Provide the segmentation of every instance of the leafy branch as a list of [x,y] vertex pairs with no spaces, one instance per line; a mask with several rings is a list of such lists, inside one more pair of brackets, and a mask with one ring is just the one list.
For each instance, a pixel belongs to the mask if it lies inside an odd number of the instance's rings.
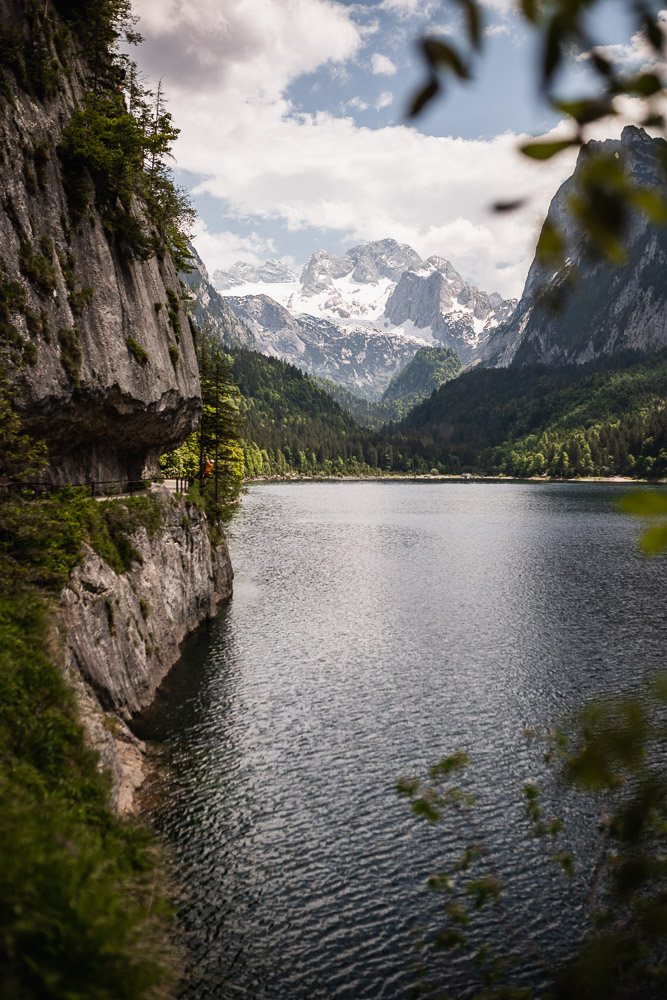
[[[560,818],[545,819],[537,784],[525,784],[523,791],[528,836],[547,843],[551,859],[567,876],[563,913],[583,905],[589,919],[572,954],[546,969],[549,985],[546,995],[554,1000],[580,1000],[663,996],[667,981],[665,950],[667,939],[667,782],[661,762],[667,735],[667,674],[657,675],[645,691],[591,702],[563,729],[547,736],[545,759],[565,788],[596,804],[598,817],[597,846],[587,877],[574,880],[575,861],[560,844],[566,828]],[[434,947],[447,950],[475,948],[475,959],[481,971],[483,990],[475,996],[489,1000],[537,997],[534,989],[517,986],[517,976],[528,967],[536,968],[535,944],[512,927],[501,899],[509,890],[498,876],[486,840],[470,817],[475,800],[455,782],[468,764],[468,756],[458,752],[430,768],[428,780],[404,779],[397,786],[399,793],[409,798],[414,813],[432,824],[446,823],[465,843],[463,852],[441,873],[429,880],[429,886],[445,896],[445,923],[433,936]],[[473,917],[491,902],[497,914],[497,942],[501,947],[487,966],[488,948],[475,946]]]
[[[590,30],[591,13],[602,6],[600,0],[517,0],[512,13],[536,35],[541,55],[536,85],[553,109],[566,119],[569,127],[564,138],[531,140],[519,148],[526,157],[542,162],[570,148],[581,148],[585,158],[578,190],[569,200],[569,211],[578,233],[568,238],[562,228],[548,222],[538,244],[538,256],[545,264],[561,266],[577,241],[584,235],[588,255],[623,262],[623,246],[633,215],[640,213],[656,224],[667,223],[667,191],[651,189],[629,174],[616,155],[586,145],[592,124],[617,115],[621,98],[641,98],[642,110],[636,123],[644,128],[665,129],[662,105],[666,92],[664,73],[665,36],[659,16],[640,0],[625,5],[654,59],[642,72],[628,74],[618,67],[597,44]],[[484,10],[479,0],[450,0],[461,15],[463,37],[457,42],[427,36],[420,43],[427,77],[410,101],[409,116],[416,117],[451,84],[464,85],[474,77],[475,66],[484,53]],[[585,59],[594,79],[591,91],[574,99],[563,99],[556,91],[566,66]],[[524,198],[494,205],[496,211],[511,211],[524,205]],[[660,153],[660,164],[667,180],[667,143]]]

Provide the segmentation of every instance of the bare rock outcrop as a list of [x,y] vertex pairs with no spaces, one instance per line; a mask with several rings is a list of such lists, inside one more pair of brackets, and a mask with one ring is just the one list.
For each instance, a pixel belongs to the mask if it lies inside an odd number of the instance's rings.
[[[652,352],[667,347],[667,229],[638,212],[633,215],[624,240],[626,259],[621,266],[607,259],[591,260],[586,235],[580,228],[569,204],[578,191],[582,168],[591,152],[618,157],[634,183],[663,198],[665,191],[664,159],[667,145],[663,139],[653,139],[641,127],[625,126],[620,140],[591,141],[582,149],[574,174],[562,184],[552,201],[547,218],[564,235],[571,255],[555,272],[536,257],[528,273],[524,292],[512,317],[494,331],[489,342],[486,362],[491,368],[535,364],[581,364],[622,351],[633,350]],[[564,292],[559,309],[553,303]]]
[[180,644],[187,633],[214,613],[217,602],[231,594],[232,572],[225,543],[211,545],[206,517],[191,503],[176,500],[165,490],[158,487],[163,513],[163,526],[152,540],[143,526],[129,539],[139,556],[126,573],[117,573],[89,547],[85,547],[85,559],[75,569],[60,598],[61,618],[68,631],[67,640],[68,662],[77,669],[94,691],[102,707],[127,718],[150,704],[158,686],[179,655]]
[[131,810],[133,789],[141,783],[143,747],[124,724],[133,715],[150,704],[161,681],[180,656],[180,645],[188,633],[214,614],[218,602],[231,596],[233,572],[224,539],[211,543],[208,520],[194,504],[173,498],[166,489],[153,487],[162,509],[162,525],[151,540],[145,527],[140,527],[129,539],[138,556],[127,573],[116,573],[90,546],[85,548],[85,559],[76,567],[60,597],[59,618],[65,629],[65,669],[76,685],[89,737],[112,774],[114,803],[123,811]]

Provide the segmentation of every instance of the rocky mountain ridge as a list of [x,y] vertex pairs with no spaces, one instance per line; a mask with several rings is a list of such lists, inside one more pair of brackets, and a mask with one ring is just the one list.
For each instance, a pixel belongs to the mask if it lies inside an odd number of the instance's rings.
[[412,248],[391,238],[353,246],[340,257],[324,249],[312,254],[297,278],[288,268],[273,261],[257,268],[238,262],[227,272],[215,271],[214,283],[225,295],[237,316],[251,329],[260,350],[298,365],[310,374],[325,377],[369,398],[378,398],[392,377],[424,344],[451,348],[469,363],[484,357],[488,338],[497,325],[507,320],[516,303],[495,293],[488,294],[467,283],[449,261],[436,256],[423,260]]
[[249,283],[277,283],[296,280],[297,276],[288,266],[279,261],[268,259],[263,265],[255,266],[246,262],[237,261],[227,272],[217,269],[212,276],[213,286],[219,291],[225,291],[232,288]]
[[236,315],[249,329],[260,351],[295,365],[308,374],[327,378],[369,399],[379,398],[394,374],[405,366],[424,342],[390,333],[385,333],[363,325],[350,325],[342,328],[325,319],[303,313],[295,316],[283,305],[266,295],[228,297],[227,302]]
[[[607,260],[592,261],[588,255],[585,235],[580,231],[568,206],[570,200],[576,193],[583,162],[589,152],[601,152],[619,157],[633,180],[654,192],[667,192],[663,162],[667,145],[662,139],[651,139],[643,129],[628,125],[623,131],[620,139],[589,143],[581,152],[575,171],[554,196],[547,216],[565,235],[571,253],[564,265],[555,271],[547,268],[536,258],[531,266],[520,301],[511,319],[493,333],[488,346],[486,364],[492,367],[540,363],[557,364],[580,364],[627,349],[653,352],[667,345],[667,227],[656,226],[644,215],[635,212],[625,242],[627,259],[621,267]],[[564,292],[562,307],[554,309],[550,301],[560,292]]]
[[494,329],[510,317],[516,306],[516,300],[505,300],[497,293],[488,294],[467,283],[449,262],[437,256],[431,256],[418,268],[411,268],[403,272],[385,307],[385,316],[394,327],[413,330],[434,344],[454,350],[465,361],[469,362],[484,358],[486,345]]

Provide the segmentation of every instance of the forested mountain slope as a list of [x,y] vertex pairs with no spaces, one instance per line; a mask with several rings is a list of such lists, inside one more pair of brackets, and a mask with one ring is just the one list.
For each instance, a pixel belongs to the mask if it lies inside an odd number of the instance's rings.
[[454,378],[462,371],[463,364],[459,355],[447,348],[431,347],[433,348],[421,348],[409,364],[393,377],[382,398],[382,402],[398,402],[403,414],[419,403],[441,385]]
[[301,472],[316,471],[341,471],[353,451],[353,442],[357,444],[361,431],[350,416],[329,395],[295,366],[259,353],[238,349],[231,352],[232,374],[243,397],[243,438],[247,474],[270,474],[290,471]]
[[458,466],[493,474],[609,475],[664,476],[667,472],[667,350],[654,355],[626,353],[577,367],[551,368],[542,365],[505,369],[475,369],[444,385],[404,419],[396,430],[424,435],[438,443],[442,452],[456,457]]
[[326,379],[314,377],[313,381],[327,392],[361,426],[378,429],[384,424],[399,420],[443,383],[461,373],[462,365],[460,357],[447,348],[424,347],[419,349],[413,359],[393,377],[379,401],[361,398],[343,387]]

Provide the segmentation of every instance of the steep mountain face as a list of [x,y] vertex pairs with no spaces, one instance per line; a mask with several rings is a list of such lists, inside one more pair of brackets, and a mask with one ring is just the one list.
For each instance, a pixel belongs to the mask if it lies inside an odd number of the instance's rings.
[[190,298],[190,311],[198,328],[203,331],[209,330],[216,335],[225,346],[230,348],[244,347],[250,350],[258,350],[258,345],[253,335],[237,317],[226,300],[215,288],[210,279],[206,268],[194,248],[190,247],[193,258],[191,264],[192,268],[189,272],[180,274],[180,278],[187,287]]
[[[370,398],[378,398],[395,369],[394,360],[410,359],[419,347],[428,344],[454,349],[467,363],[483,358],[491,331],[508,318],[517,302],[488,294],[468,284],[448,261],[434,256],[425,261],[410,247],[389,238],[352,247],[341,257],[322,249],[310,257],[297,281],[294,275],[284,279],[276,262],[266,262],[268,278],[258,269],[238,263],[228,273],[216,272],[214,279],[217,289],[234,290],[231,307],[246,323],[248,312],[253,314],[251,328],[262,349],[299,365],[312,374],[327,377]],[[265,306],[242,304],[251,296],[267,296],[286,310],[301,330],[299,340],[311,340],[314,317],[318,322],[318,362],[313,362],[309,350],[298,347],[294,340],[296,327],[281,313],[281,320]],[[363,372],[361,365],[368,358],[375,367]],[[329,360],[324,366],[320,356],[324,349]],[[262,328],[263,318],[270,323]]]
[[67,53],[65,69],[59,54],[71,42],[63,41],[60,50],[48,36],[48,21],[43,31],[45,83],[20,79],[24,45],[27,53],[43,16],[30,11],[22,0],[1,0],[0,13],[4,31],[11,32],[13,63],[5,66],[0,101],[0,147],[5,151],[0,162],[0,245],[0,340],[17,393],[17,404],[29,430],[48,441],[51,475],[57,483],[122,478],[137,479],[156,472],[159,453],[177,445],[195,427],[202,409],[195,353],[177,276],[170,258],[121,259],[93,200],[75,221],[67,194],[69,177],[58,147],[74,109],[81,105],[91,74],[74,50]]
[[449,262],[437,256],[432,256],[420,266],[404,271],[385,306],[385,316],[393,326],[412,331],[417,335],[455,351],[464,361],[469,362],[484,356],[486,345],[493,330],[508,319],[516,305],[516,300],[504,300],[496,293],[488,294],[467,283]]
[[[628,261],[619,267],[604,260],[593,264],[586,254],[586,244],[568,209],[568,201],[576,191],[582,160],[586,152],[582,150],[575,172],[561,187],[553,199],[547,218],[565,232],[569,245],[575,248],[565,266],[556,272],[546,271],[536,259],[530,269],[522,297],[512,319],[494,333],[488,345],[487,364],[496,367],[537,363],[579,364],[626,349],[653,351],[667,346],[667,227],[657,228],[643,216],[634,217],[626,243]],[[667,147],[665,140],[649,138],[643,129],[629,126],[624,129],[620,140],[588,143],[589,147],[618,155],[635,181],[650,188],[665,190],[665,176],[659,161]],[[558,292],[567,280],[564,303],[557,312],[550,306],[548,293]]]
[[379,398],[393,375],[407,364],[419,348],[421,342],[390,333],[384,333],[365,326],[338,327],[325,319],[303,313],[295,317],[286,307],[266,295],[238,296],[227,300],[236,315],[251,331],[261,352],[293,364],[310,374],[325,377],[367,398]]
[[[10,385],[27,430],[47,441],[49,465],[43,476],[56,484],[144,479],[158,473],[158,455],[179,445],[198,423],[202,407],[197,361],[182,288],[171,257],[180,253],[173,229],[159,229],[156,208],[164,209],[142,161],[143,127],[127,108],[120,90],[121,72],[109,49],[116,35],[114,17],[123,4],[0,0],[0,372]],[[155,485],[144,495],[97,505],[60,494],[45,511],[38,500],[30,514],[23,500],[14,507],[6,496],[6,521],[21,539],[28,525],[34,550],[66,551],[76,565],[61,593],[49,648],[41,634],[34,648],[75,688],[79,719],[87,729],[87,745],[98,750],[113,779],[111,805],[120,812],[133,809],[133,791],[141,781],[142,745],[108,709],[127,717],[150,702],[159,682],[180,655],[180,640],[231,594],[232,570],[226,546],[199,509]],[[30,685],[30,703],[38,723],[30,738],[46,761],[57,707],[49,672],[40,666],[40,678]],[[88,790],[72,767],[67,790],[87,845],[100,814],[99,792]],[[43,582],[31,587],[27,575],[25,593],[15,604],[20,609],[53,597]],[[116,543],[99,542],[110,523],[131,559],[115,561]],[[165,227],[177,222],[177,208],[161,217]],[[88,533],[90,546],[80,541],[72,525]],[[161,193],[179,201],[166,182]],[[71,729],[72,703],[67,699],[67,724]],[[81,877],[90,878],[82,860]]]
[[290,309],[327,315],[335,321],[345,323],[361,322],[374,323],[382,316],[387,299],[404,270],[421,265],[421,259],[410,247],[389,239],[354,246],[341,258],[323,250],[312,255],[302,271],[299,290],[293,293],[288,303]]

